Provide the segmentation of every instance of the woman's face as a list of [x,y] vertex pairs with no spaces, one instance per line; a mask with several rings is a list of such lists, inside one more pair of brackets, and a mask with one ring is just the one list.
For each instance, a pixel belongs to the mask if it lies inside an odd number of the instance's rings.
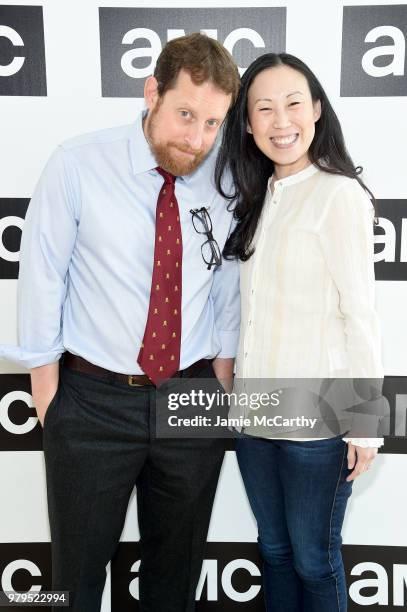
[[279,179],[295,173],[303,169],[310,164],[308,151],[315,134],[315,122],[319,119],[321,112],[320,100],[313,103],[306,78],[298,71],[290,67],[283,65],[277,67],[266,69],[257,75],[250,86],[248,94],[248,132],[252,133],[254,140],[258,147],[275,164],[275,176]]

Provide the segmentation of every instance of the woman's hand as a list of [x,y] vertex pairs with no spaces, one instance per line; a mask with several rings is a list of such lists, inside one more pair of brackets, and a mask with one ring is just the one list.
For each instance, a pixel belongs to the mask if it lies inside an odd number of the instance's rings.
[[352,472],[347,476],[346,481],[353,481],[361,474],[369,470],[372,463],[378,452],[378,448],[370,447],[365,448],[353,445],[351,442],[348,442],[348,454],[347,452],[348,468],[350,469],[354,468]]

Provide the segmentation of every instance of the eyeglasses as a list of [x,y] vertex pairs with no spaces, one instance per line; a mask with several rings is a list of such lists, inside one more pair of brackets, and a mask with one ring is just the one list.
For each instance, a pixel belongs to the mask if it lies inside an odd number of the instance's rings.
[[207,265],[207,269],[210,270],[212,266],[222,266],[222,258],[219,246],[212,234],[212,222],[208,210],[204,207],[197,209],[191,209],[190,212],[192,215],[192,221],[194,228],[197,233],[206,235],[207,239],[201,246],[201,252],[203,260]]

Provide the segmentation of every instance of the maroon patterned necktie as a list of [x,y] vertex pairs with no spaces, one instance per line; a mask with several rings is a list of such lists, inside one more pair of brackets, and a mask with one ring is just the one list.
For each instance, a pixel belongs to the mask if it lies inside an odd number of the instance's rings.
[[156,224],[154,260],[148,315],[143,340],[137,361],[142,369],[155,384],[171,376],[180,369],[182,280],[182,236],[178,204],[175,195],[175,177],[159,167],[155,169],[164,177],[164,182],[158,197],[156,212]]

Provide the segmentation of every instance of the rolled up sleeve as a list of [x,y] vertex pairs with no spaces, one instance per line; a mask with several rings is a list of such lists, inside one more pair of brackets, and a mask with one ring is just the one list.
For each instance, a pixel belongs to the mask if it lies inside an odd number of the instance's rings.
[[62,335],[62,315],[67,286],[67,272],[76,237],[79,214],[78,209],[78,197],[74,184],[74,174],[66,153],[60,146],[51,156],[42,174],[29,205],[22,234],[17,295],[18,346],[1,346],[0,355],[29,369],[58,361],[64,349]]
[[351,442],[353,445],[362,447],[363,448],[371,447],[373,448],[377,448],[381,447],[384,443],[384,439],[382,438],[341,438],[346,442]]

